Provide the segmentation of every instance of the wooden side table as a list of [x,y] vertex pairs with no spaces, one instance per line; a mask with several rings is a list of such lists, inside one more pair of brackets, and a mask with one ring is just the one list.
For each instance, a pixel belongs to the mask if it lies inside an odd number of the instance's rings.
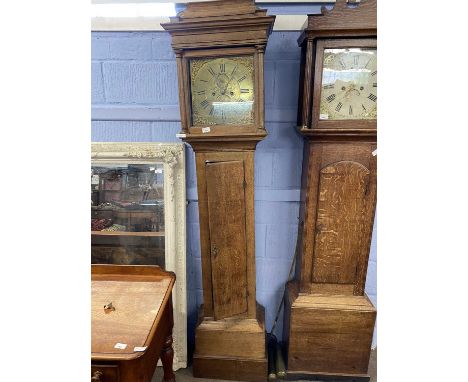
[[159,357],[163,363],[164,375],[163,382],[176,382],[172,367],[173,358],[172,339],[173,315],[171,294],[175,279],[175,273],[166,272],[155,266],[99,265],[92,265],[92,326],[91,381],[96,382],[151,382]]

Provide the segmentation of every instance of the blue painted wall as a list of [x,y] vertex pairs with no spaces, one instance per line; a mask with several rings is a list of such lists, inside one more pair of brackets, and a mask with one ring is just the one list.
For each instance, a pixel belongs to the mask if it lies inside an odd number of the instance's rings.
[[[300,52],[296,42],[299,32],[273,32],[269,40],[265,56],[266,126],[269,136],[258,145],[255,158],[255,199],[257,299],[266,309],[266,327],[270,331],[281,298],[294,252],[298,226],[300,177],[301,173],[303,141],[295,130],[299,76]],[[175,58],[170,47],[170,36],[164,32],[93,32],[92,40],[92,141],[138,141],[181,142],[174,136],[180,129],[180,122]],[[187,145],[187,196],[189,203],[187,209],[187,260],[189,332],[189,344],[193,344],[197,307],[202,301],[201,267],[195,166],[193,151]],[[376,305],[376,237],[374,228],[366,290],[372,300]],[[275,333],[281,337],[282,329],[282,314]]]

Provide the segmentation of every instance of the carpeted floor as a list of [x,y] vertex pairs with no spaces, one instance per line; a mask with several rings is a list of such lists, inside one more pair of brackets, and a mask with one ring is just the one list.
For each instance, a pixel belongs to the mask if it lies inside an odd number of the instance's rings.
[[[200,378],[194,378],[192,374],[191,367],[184,369],[179,369],[176,373],[176,382],[221,382],[221,380],[204,379]],[[377,382],[377,348],[371,352],[371,357],[369,365],[369,374],[371,377],[370,382]],[[163,374],[161,367],[158,367],[153,377],[152,382],[161,382]]]

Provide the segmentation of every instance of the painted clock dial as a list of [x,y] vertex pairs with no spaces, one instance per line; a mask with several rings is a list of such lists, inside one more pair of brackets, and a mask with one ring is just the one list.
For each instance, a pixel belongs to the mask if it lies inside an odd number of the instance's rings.
[[217,58],[199,58],[190,60],[191,109],[192,113],[192,126],[227,125],[247,125],[254,124],[254,103],[255,99],[254,88],[254,77],[253,56],[244,56],[234,57],[230,56]]
[[345,49],[324,49],[323,66],[320,103],[320,119],[324,120],[377,119],[377,50],[374,48],[347,48]]

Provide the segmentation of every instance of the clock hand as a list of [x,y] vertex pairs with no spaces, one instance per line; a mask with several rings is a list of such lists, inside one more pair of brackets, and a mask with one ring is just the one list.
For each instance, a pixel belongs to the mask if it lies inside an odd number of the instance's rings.
[[335,84],[343,93],[344,91],[344,95],[338,99],[336,100],[341,100],[348,99],[350,95],[354,92],[356,92],[359,97],[361,93],[354,81],[349,81],[337,80],[336,79]]
[[[226,84],[225,89],[224,87],[224,92],[225,92],[233,80],[234,78],[233,73],[236,71],[234,70],[233,71],[230,78],[229,77],[229,81]],[[237,65],[236,67],[235,69],[237,69]]]
[[232,80],[232,76],[229,80],[230,81],[227,81],[226,85],[223,90],[223,93],[224,95],[228,87]]

